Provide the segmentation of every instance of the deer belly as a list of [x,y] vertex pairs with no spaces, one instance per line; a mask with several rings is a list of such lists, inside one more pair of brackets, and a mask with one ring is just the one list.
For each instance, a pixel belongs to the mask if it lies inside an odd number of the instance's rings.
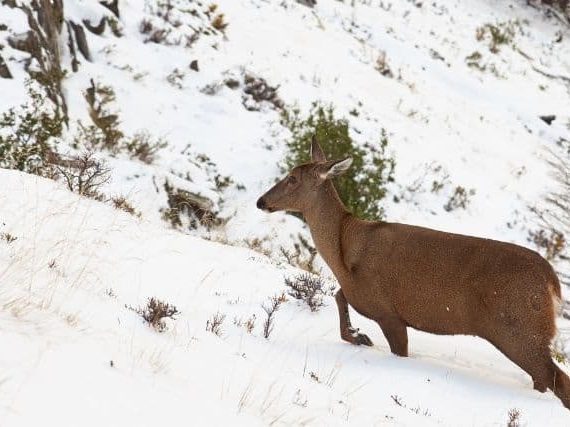
[[424,294],[418,291],[414,296],[409,295],[404,298],[397,298],[394,302],[395,309],[401,318],[410,326],[416,329],[436,334],[451,335],[456,334],[477,335],[477,326],[473,324],[473,319],[471,315],[473,307],[469,303],[468,298],[458,294],[444,292],[432,294]]

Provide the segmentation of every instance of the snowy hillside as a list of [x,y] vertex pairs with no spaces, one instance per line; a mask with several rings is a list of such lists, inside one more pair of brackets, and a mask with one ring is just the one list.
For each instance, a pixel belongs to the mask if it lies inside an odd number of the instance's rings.
[[[410,359],[402,359],[391,354],[376,324],[356,316],[353,322],[368,333],[377,346],[370,348],[354,347],[339,340],[336,308],[333,297],[325,297],[325,306],[316,314],[291,298],[278,309],[270,339],[263,338],[264,304],[284,290],[283,279],[297,273],[289,267],[272,264],[269,259],[253,251],[224,246],[177,233],[75,195],[46,180],[11,171],[1,171],[3,191],[0,201],[2,220],[14,242],[1,242],[2,282],[2,378],[0,413],[5,426],[56,425],[153,425],[170,422],[197,425],[265,425],[269,424],[354,425],[506,425],[509,410],[518,409],[526,425],[566,426],[568,412],[553,395],[534,392],[530,378],[483,340],[466,337],[438,337],[413,331],[410,336]],[[143,307],[150,296],[175,305],[181,314],[161,333],[155,331],[128,307]],[[206,324],[218,313],[225,316],[220,337],[206,330]],[[254,316],[251,334],[243,324]]]
[[[100,202],[67,191],[64,178],[56,181],[0,168],[0,343],[0,425],[152,425],[173,422],[195,425],[256,424],[506,426],[511,409],[520,411],[520,426],[569,425],[570,414],[551,393],[534,392],[531,379],[486,342],[470,337],[440,337],[411,331],[409,360],[393,357],[377,325],[356,315],[353,322],[373,339],[374,348],[358,348],[340,341],[334,299],[328,296],[317,313],[290,297],[276,310],[273,333],[264,338],[265,305],[286,290],[284,279],[301,273],[286,258],[309,232],[299,219],[280,213],[269,215],[254,208],[256,199],[279,177],[290,131],[280,123],[281,112],[298,108],[305,115],[315,102],[333,106],[337,115],[350,121],[350,134],[358,144],[377,140],[384,128],[395,163],[395,179],[381,203],[388,220],[509,241],[538,249],[528,236],[541,227],[533,207],[543,208],[545,196],[557,188],[546,159],[570,140],[570,27],[541,8],[529,7],[525,1],[352,1],[320,0],[312,9],[292,0],[218,0],[215,7],[201,2],[120,0],[118,16],[97,2],[69,0],[64,3],[63,24],[58,38],[61,91],[53,93],[67,108],[68,124],[57,138],[57,154],[66,159],[79,155],[102,134],[84,129],[105,122],[116,126],[122,146],[132,141],[156,143],[150,155],[98,145],[94,157],[109,169],[110,179],[99,186]],[[30,102],[26,80],[45,65],[22,48],[30,25],[19,1],[5,1],[0,7],[0,72],[4,60],[10,78],[0,78],[0,113]],[[161,334],[146,324],[136,312],[150,297],[175,305],[179,312]],[[183,194],[213,215],[209,222],[170,217],[173,200]],[[570,350],[568,321],[560,318],[560,350]],[[135,211],[134,217],[112,207],[106,200],[126,200]],[[552,259],[559,272],[570,272],[567,256]],[[315,264],[329,287],[336,284],[320,260]],[[219,336],[210,330],[216,315],[224,317]],[[0,128],[0,138],[13,130]]]

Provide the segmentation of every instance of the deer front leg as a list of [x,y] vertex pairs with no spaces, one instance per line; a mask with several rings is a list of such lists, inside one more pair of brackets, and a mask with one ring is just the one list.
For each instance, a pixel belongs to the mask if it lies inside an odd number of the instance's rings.
[[335,299],[338,307],[340,324],[340,333],[343,340],[356,345],[361,345],[372,346],[373,344],[369,337],[365,334],[361,334],[357,328],[353,328],[351,324],[348,309],[348,304],[342,290],[340,290],[335,294]]

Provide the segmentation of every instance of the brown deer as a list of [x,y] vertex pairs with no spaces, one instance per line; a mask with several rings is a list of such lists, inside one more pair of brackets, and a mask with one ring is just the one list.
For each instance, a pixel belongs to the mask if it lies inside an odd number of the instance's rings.
[[532,377],[535,389],[544,393],[548,387],[557,395],[566,407],[570,409],[570,379],[551,359],[550,345],[556,331],[555,319],[561,294],[558,278],[549,263],[534,251],[509,243],[443,232],[404,224],[362,220],[355,217],[346,209],[339,197],[331,179],[344,173],[351,166],[352,158],[327,161],[320,145],[313,139],[311,150],[312,162],[298,166],[257,201],[257,207],[268,212],[283,210],[301,213],[309,226],[316,248],[339,282],[340,288],[336,295],[340,321],[340,334],[342,339],[356,345],[372,345],[371,339],[351,326],[348,309],[348,303],[360,314],[378,323],[393,353],[400,356],[408,356],[407,327],[437,334],[457,334],[477,336],[487,340]]

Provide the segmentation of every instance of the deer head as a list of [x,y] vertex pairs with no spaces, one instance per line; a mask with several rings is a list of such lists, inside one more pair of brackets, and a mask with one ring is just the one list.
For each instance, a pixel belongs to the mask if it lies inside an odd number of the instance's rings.
[[341,175],[349,169],[353,159],[349,157],[344,159],[327,161],[324,152],[313,135],[311,147],[311,162],[309,163],[300,165],[291,170],[288,175],[276,184],[257,200],[257,206],[258,208],[268,212],[273,212],[283,210],[302,213],[313,206],[317,199],[317,195],[325,183],[331,184],[329,179]]

